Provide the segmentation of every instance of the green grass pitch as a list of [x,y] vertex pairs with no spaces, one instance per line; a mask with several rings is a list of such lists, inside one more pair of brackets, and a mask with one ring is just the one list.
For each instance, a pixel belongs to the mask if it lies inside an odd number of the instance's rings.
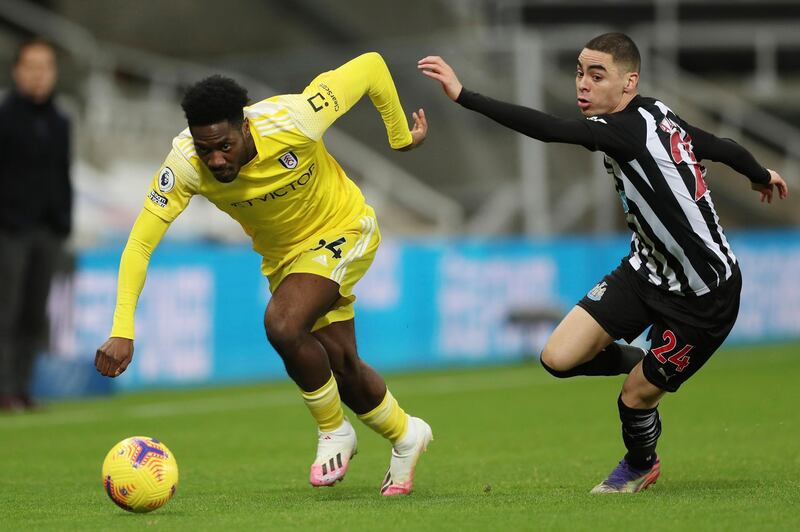
[[[663,473],[655,487],[636,495],[589,495],[589,491],[624,455],[615,402],[622,378],[553,379],[536,364],[387,376],[390,387],[406,410],[429,420],[436,438],[418,465],[414,493],[406,498],[382,499],[377,492],[389,459],[389,445],[358,422],[359,450],[344,481],[333,488],[314,489],[307,483],[308,469],[315,447],[316,431],[293,385],[286,382],[226,388],[139,393],[52,405],[33,415],[0,415],[0,530],[426,530],[800,530],[800,457],[799,449],[800,345],[723,349],[677,394],[666,397],[661,406],[664,430],[659,447]],[[99,469],[106,452],[117,441],[131,435],[149,435],[163,440],[177,456],[181,478],[176,496],[167,506],[151,514],[132,515],[114,506],[102,489]]]

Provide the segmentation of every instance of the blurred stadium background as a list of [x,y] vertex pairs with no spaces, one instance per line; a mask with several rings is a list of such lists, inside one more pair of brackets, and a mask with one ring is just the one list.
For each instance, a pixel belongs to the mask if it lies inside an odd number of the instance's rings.
[[[358,290],[359,340],[363,357],[383,369],[408,369],[503,362],[535,355],[554,322],[626,253],[628,238],[618,201],[599,156],[576,147],[538,143],[507,130],[446,100],[439,88],[416,72],[416,60],[428,54],[444,55],[471,89],[564,116],[579,116],[574,104],[573,74],[576,54],[590,37],[609,30],[629,32],[643,52],[642,93],[664,99],[684,118],[718,135],[739,139],[766,165],[781,172],[797,195],[800,170],[800,5],[797,1],[589,0],[409,0],[401,2],[294,0],[229,0],[223,4],[206,0],[39,0],[1,0],[0,5],[0,86],[8,87],[13,50],[23,38],[40,34],[57,44],[60,62],[59,100],[74,120],[75,262],[59,280],[51,300],[52,349],[39,366],[37,391],[43,398],[109,391],[110,382],[96,377],[91,366],[95,349],[110,331],[118,257],[151,178],[168,151],[171,138],[186,126],[178,103],[184,86],[211,73],[223,72],[243,82],[254,100],[300,90],[317,74],[368,50],[385,56],[407,113],[423,106],[432,128],[424,148],[407,154],[390,151],[379,115],[365,102],[354,109],[326,135],[326,143],[377,210],[385,240],[376,262]],[[201,198],[195,198],[155,255],[137,315],[137,360],[113,386],[126,389],[283,378],[282,364],[265,342],[260,320],[268,294],[242,229]],[[800,211],[794,198],[769,206],[761,205],[745,179],[712,162],[709,185],[745,275],[742,313],[729,345],[800,341]]]

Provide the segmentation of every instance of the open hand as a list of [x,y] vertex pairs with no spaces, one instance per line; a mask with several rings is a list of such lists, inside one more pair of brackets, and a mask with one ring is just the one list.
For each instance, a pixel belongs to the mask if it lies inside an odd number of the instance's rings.
[[770,180],[768,184],[752,183],[751,188],[760,193],[760,202],[772,203],[773,189],[777,188],[779,198],[784,200],[788,195],[788,186],[784,179],[775,171],[768,169],[770,176]]
[[457,100],[463,87],[456,75],[454,70],[439,56],[428,56],[418,61],[418,68],[423,74],[440,82],[446,95],[453,101]]
[[116,377],[125,371],[132,359],[134,348],[133,340],[125,338],[115,337],[111,337],[96,351],[95,366],[98,372],[105,376],[112,377]]
[[415,148],[422,144],[427,136],[428,126],[424,111],[421,107],[418,111],[412,113],[414,124],[410,131],[412,138],[412,143],[400,149],[402,151],[407,151]]

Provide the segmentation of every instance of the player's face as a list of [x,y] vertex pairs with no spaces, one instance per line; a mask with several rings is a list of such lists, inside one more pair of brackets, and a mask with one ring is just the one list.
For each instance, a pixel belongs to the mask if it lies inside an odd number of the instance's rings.
[[190,127],[197,155],[208,168],[217,180],[223,183],[229,183],[236,179],[240,170],[252,157],[254,151],[247,121],[245,120],[241,127],[226,121],[204,126],[196,126]]
[[18,63],[14,66],[12,74],[18,92],[23,96],[37,103],[41,103],[47,100],[51,95],[57,79],[57,71],[55,55],[52,49],[47,44],[33,44],[22,49]]
[[613,61],[612,54],[584,48],[578,58],[576,76],[577,104],[582,114],[588,117],[611,113],[622,110],[627,104],[635,93],[638,80],[638,73],[625,72]]

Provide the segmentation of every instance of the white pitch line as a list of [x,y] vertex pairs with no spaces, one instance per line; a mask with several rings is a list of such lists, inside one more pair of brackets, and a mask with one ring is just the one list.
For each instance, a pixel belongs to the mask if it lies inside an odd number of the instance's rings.
[[[283,391],[268,391],[228,397],[202,398],[144,404],[123,408],[115,412],[115,417],[150,418],[205,414],[215,412],[281,407],[299,404],[301,400],[298,392],[291,390]],[[542,373],[533,373],[530,368],[523,367],[517,372],[489,378],[484,375],[469,375],[427,378],[418,382],[407,380],[389,388],[396,391],[397,397],[412,396],[438,396],[461,392],[494,391],[517,389],[554,383],[558,381]],[[68,425],[96,423],[104,417],[98,409],[86,409],[63,412],[46,412],[0,418],[0,430],[9,430],[33,427]]]

